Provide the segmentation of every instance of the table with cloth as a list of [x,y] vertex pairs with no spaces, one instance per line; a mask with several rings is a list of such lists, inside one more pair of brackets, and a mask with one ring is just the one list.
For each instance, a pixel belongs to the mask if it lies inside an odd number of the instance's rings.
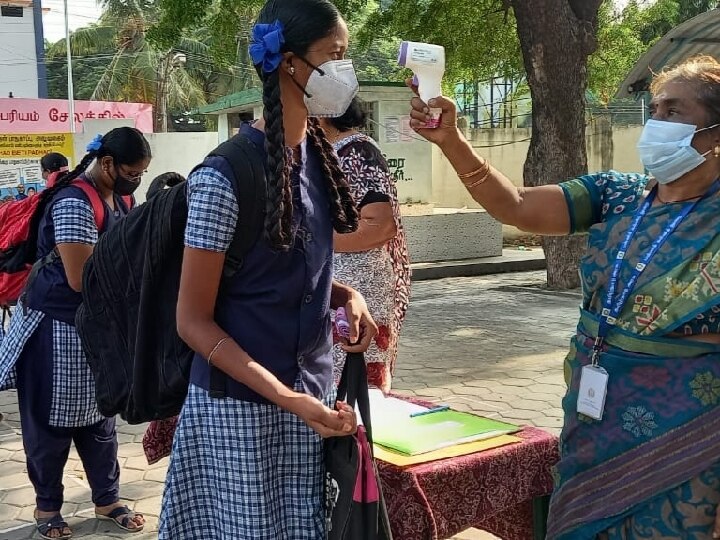
[[466,529],[473,527],[487,531],[505,540],[530,540],[534,538],[544,538],[544,526],[547,498],[553,487],[551,468],[559,459],[557,437],[537,428],[527,427],[515,434],[523,440],[517,443],[478,453],[400,468],[382,461],[377,463],[395,540],[437,540],[450,538]]

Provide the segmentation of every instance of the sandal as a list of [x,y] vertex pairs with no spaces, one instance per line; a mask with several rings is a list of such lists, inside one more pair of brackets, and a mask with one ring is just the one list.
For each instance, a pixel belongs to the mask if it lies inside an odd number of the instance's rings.
[[[51,517],[39,517],[35,518],[36,524],[36,528],[41,538],[48,540],[68,539],[72,537],[72,532],[68,533],[64,533],[64,530],[69,527],[60,514],[57,514]],[[50,536],[51,531],[59,531],[60,535],[58,536]]]
[[111,521],[121,529],[127,532],[135,533],[143,530],[144,524],[140,525],[136,524],[137,525],[133,528],[128,527],[129,523],[134,520],[135,517],[144,517],[141,513],[137,513],[131,510],[126,506],[121,506],[114,509],[106,515],[97,513],[94,514],[98,520],[107,520]]

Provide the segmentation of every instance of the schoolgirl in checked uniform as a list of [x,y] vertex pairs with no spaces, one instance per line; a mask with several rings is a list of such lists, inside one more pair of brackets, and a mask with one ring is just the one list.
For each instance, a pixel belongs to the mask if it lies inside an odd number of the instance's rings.
[[[239,206],[229,178],[232,172],[224,160],[215,158],[188,178],[189,212],[177,316],[179,334],[195,351],[189,394],[180,415],[168,471],[160,521],[159,539],[316,540],[325,538],[322,448],[321,436],[347,435],[356,429],[355,413],[344,403],[333,405],[330,309],[345,306],[351,322],[353,350],[365,350],[376,330],[363,299],[354,291],[332,281],[333,230],[347,233],[357,228],[358,214],[332,149],[314,116],[341,116],[358,90],[358,83],[351,62],[343,60],[347,45],[347,27],[336,9],[328,0],[279,0],[267,2],[254,29],[250,53],[263,81],[264,119],[242,127],[242,133],[253,142],[266,161],[268,192],[264,233],[244,259],[242,269],[219,290],[223,264],[238,221]],[[209,394],[211,365],[226,373],[225,398],[214,398]]]
[[[30,238],[36,245],[37,258],[42,261],[36,276],[32,275],[12,318],[8,332],[0,345],[0,389],[17,388],[24,448],[26,453],[28,473],[36,493],[36,517],[38,533],[44,538],[69,538],[72,532],[60,513],[63,502],[63,472],[72,441],[83,463],[91,489],[97,517],[111,520],[123,529],[135,532],[142,530],[145,519],[119,503],[119,467],[117,457],[118,446],[114,418],[105,418],[97,410],[94,381],[86,361],[74,323],[75,313],[81,302],[82,269],[100,235],[129,211],[127,199],[138,186],[151,157],[149,145],[141,133],[133,128],[119,128],[97,138],[88,146],[88,153],[74,170],[61,176],[52,187],[37,195],[42,198],[31,223]],[[98,228],[97,217],[87,193],[72,182],[80,180],[98,194],[104,208],[104,218]]]

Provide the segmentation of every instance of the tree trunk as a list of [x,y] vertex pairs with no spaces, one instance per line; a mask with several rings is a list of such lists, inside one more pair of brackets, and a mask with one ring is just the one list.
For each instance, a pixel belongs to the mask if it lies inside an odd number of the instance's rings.
[[[510,0],[517,22],[518,33],[532,99],[532,138],[524,170],[524,183],[528,186],[556,183],[587,173],[587,160],[585,130],[585,93],[587,85],[587,60],[596,48],[597,14],[602,0]],[[586,244],[586,237],[547,237],[543,241],[547,262],[548,287],[556,289],[576,288],[579,284],[578,263]]]

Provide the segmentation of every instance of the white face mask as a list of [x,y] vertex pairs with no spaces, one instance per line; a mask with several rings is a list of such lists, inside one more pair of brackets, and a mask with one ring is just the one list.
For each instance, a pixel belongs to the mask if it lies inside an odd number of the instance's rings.
[[359,83],[351,60],[335,60],[326,62],[317,67],[307,64],[314,69],[304,89],[305,96],[304,100],[310,117],[317,117],[336,118],[342,116],[347,110],[359,89]]
[[700,154],[691,144],[695,134],[718,126],[718,124],[699,129],[695,125],[656,120],[649,120],[646,124],[637,145],[637,149],[642,163],[659,184],[668,184],[674,181],[703,164],[710,151]]

